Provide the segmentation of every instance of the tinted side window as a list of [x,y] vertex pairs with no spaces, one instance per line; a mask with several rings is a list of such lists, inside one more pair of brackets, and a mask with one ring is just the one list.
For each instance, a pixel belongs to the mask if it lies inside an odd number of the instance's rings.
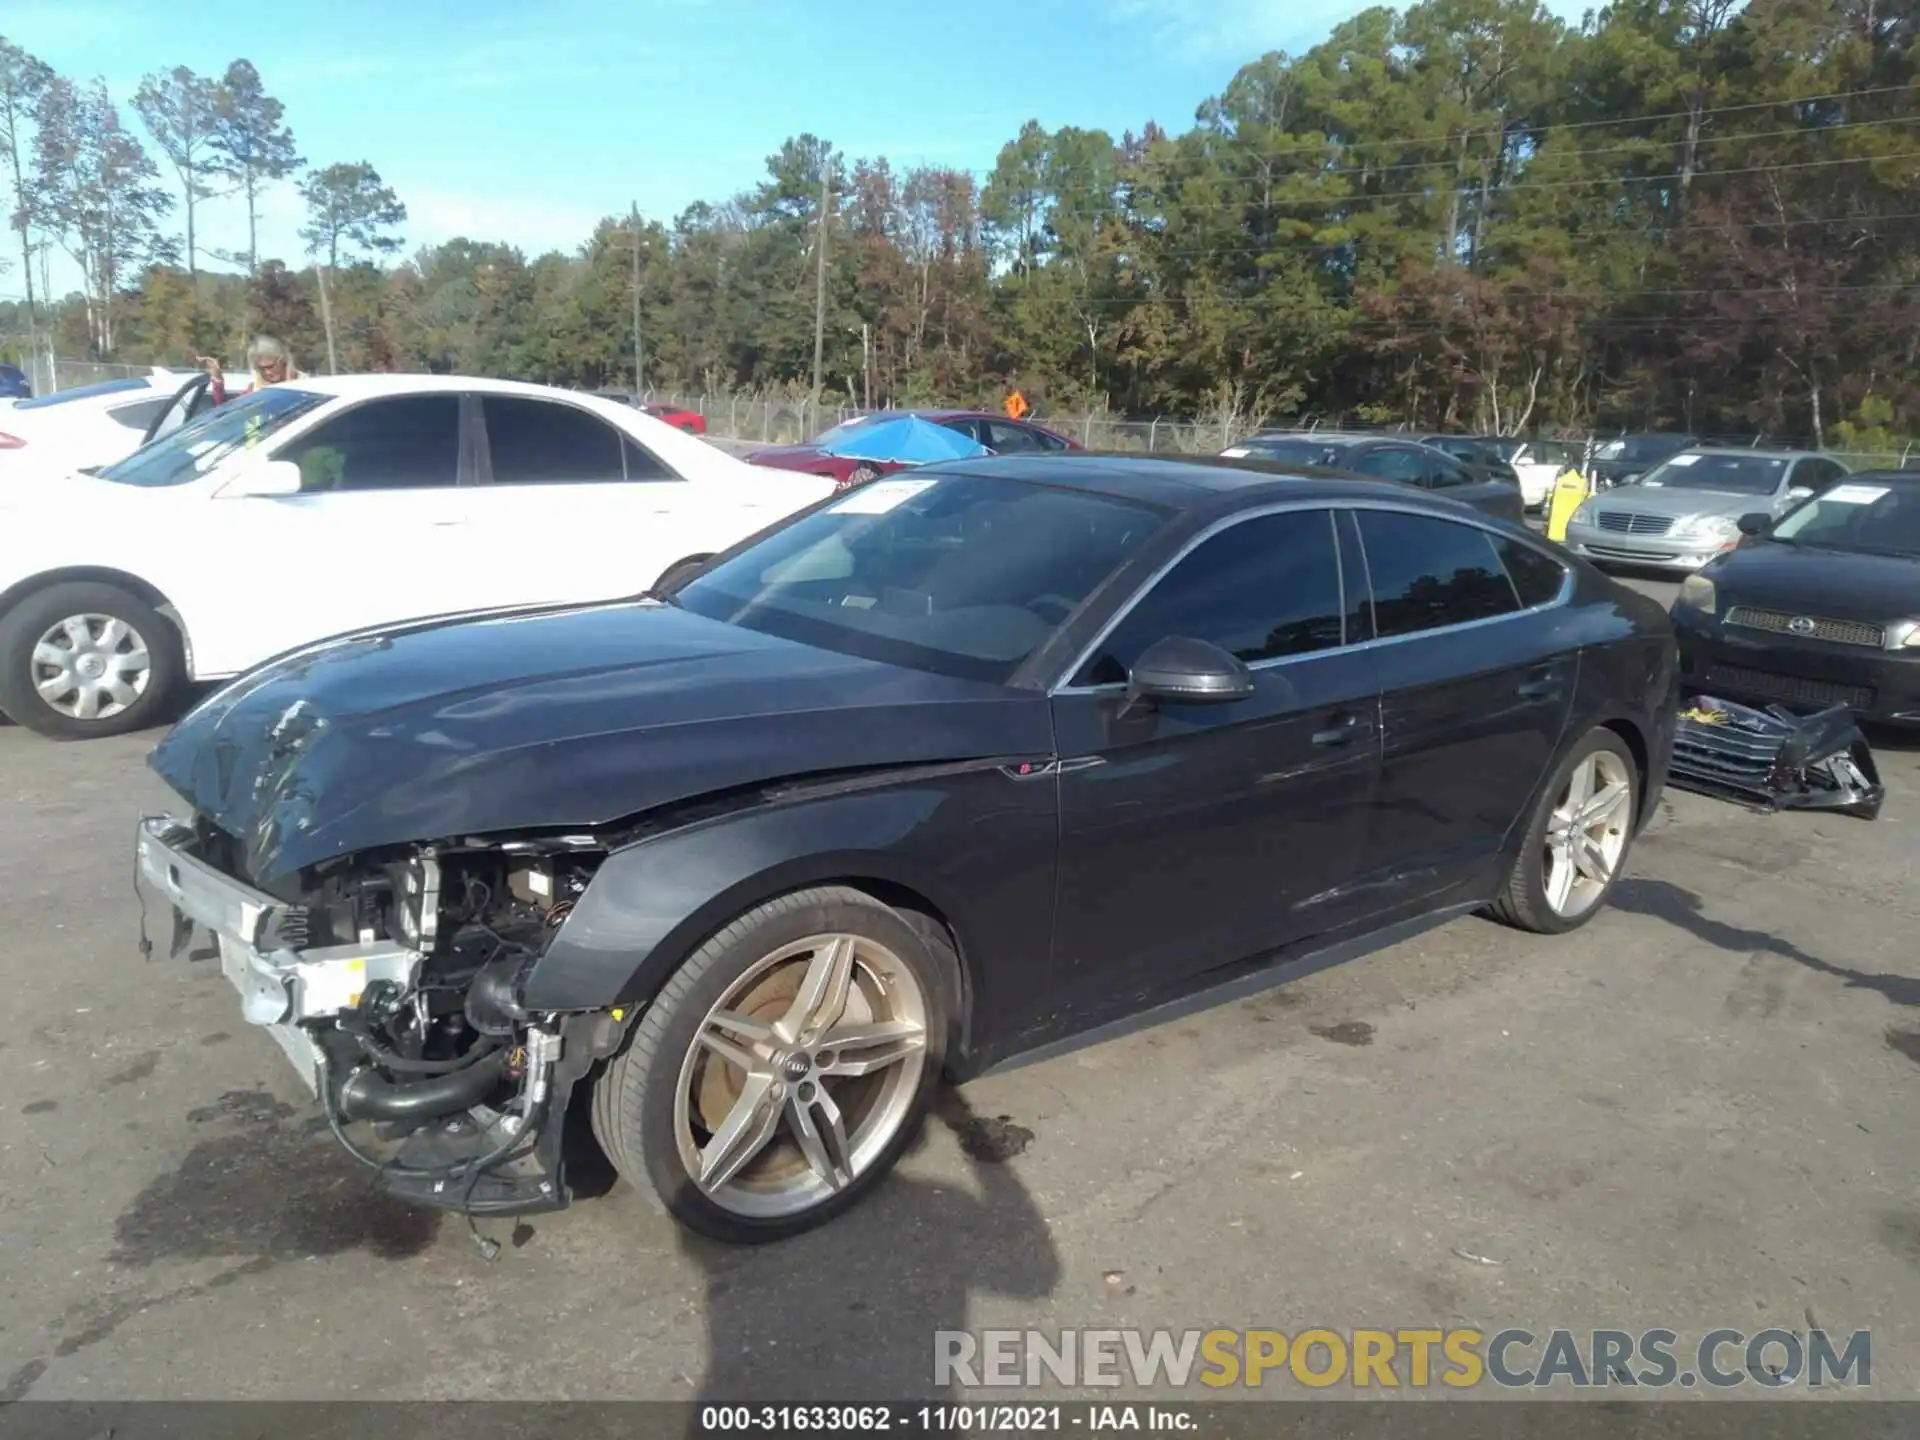
[[110,418],[117,424],[143,434],[155,420],[173,404],[173,397],[157,397],[152,399],[112,409],[107,412]]
[[1792,481],[1793,486],[1811,489],[1817,493],[1826,490],[1839,481],[1847,472],[1836,463],[1822,459],[1803,462],[1796,468]]
[[1348,467],[1359,473],[1379,478],[1417,484],[1424,480],[1428,464],[1421,455],[1411,450],[1396,447],[1372,450],[1350,462]]
[[625,478],[630,481],[676,481],[683,478],[651,452],[630,437],[622,435],[622,440],[625,468]]
[[436,394],[388,398],[359,405],[292,444],[275,458],[295,461],[302,473],[304,494],[331,491],[450,487],[458,482],[460,400],[456,394]]
[[1042,448],[1036,435],[1025,427],[1003,422],[983,422],[982,427],[987,433],[986,444],[999,453],[1036,453]]
[[1249,663],[1332,648],[1343,642],[1341,585],[1331,511],[1313,510],[1263,516],[1243,521],[1201,543],[1162,578],[1106,639],[1076,684],[1122,683],[1140,654],[1153,643],[1173,635],[1209,640]]
[[1478,483],[1473,475],[1461,465],[1450,459],[1436,456],[1431,461],[1429,486],[1436,489],[1448,488]]
[[936,422],[941,425],[983,445],[991,446],[992,442],[988,437],[981,423],[972,419],[952,419]]
[[1063,439],[1046,432],[1038,431],[1029,431],[1036,443],[1043,451],[1052,452],[1064,452],[1067,448],[1067,442]]
[[1501,560],[1523,607],[1527,608],[1548,603],[1558,596],[1565,581],[1565,569],[1558,561],[1520,540],[1502,537],[1496,544]]
[[1520,606],[1486,530],[1433,517],[1369,510],[1358,514],[1372,586],[1377,632],[1383,638],[1512,613]]
[[579,408],[559,403],[520,397],[487,395],[482,399],[493,484],[609,482],[625,479],[622,435],[608,424]]

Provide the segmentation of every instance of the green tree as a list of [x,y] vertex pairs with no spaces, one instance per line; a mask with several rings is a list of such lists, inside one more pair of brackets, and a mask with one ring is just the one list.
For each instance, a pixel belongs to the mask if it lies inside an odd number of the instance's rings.
[[261,193],[267,185],[290,178],[302,164],[291,132],[284,122],[284,105],[265,91],[259,72],[249,60],[237,59],[229,65],[219,85],[219,98],[210,145],[228,173],[236,178],[247,205],[248,243],[245,259],[250,276],[259,269],[257,225]]
[[371,256],[392,253],[400,248],[401,238],[393,232],[408,218],[406,208],[369,162],[335,164],[309,172],[298,187],[307,207],[307,218],[299,232],[311,256],[325,256],[317,275],[330,374],[339,371],[337,333],[328,286],[344,249],[350,256],[358,252]]
[[185,230],[185,251],[189,276],[197,276],[196,208],[199,202],[216,194],[215,184],[232,174],[216,144],[218,118],[226,100],[219,83],[181,65],[145,76],[133,97],[133,107],[175,171],[182,189]]
[[18,238],[26,305],[26,323],[29,350],[37,354],[39,331],[34,269],[36,251],[35,232],[43,223],[44,196],[31,169],[30,128],[32,116],[54,78],[52,68],[0,36],[0,165],[4,165],[11,209],[10,224]]

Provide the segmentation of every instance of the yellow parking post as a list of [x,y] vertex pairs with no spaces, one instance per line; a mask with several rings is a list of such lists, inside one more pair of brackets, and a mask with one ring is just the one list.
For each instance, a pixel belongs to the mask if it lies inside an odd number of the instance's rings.
[[1568,523],[1575,510],[1590,496],[1590,483],[1576,470],[1569,468],[1559,476],[1550,497],[1546,532],[1547,538],[1556,542],[1564,542]]

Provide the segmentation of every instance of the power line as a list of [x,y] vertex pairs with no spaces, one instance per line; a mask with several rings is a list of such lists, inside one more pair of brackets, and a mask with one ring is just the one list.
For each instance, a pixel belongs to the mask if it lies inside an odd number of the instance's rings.
[[[1837,165],[1878,163],[1920,158],[1920,149],[1875,155],[1852,156],[1723,168],[1664,172],[1645,176],[1607,175],[1560,181],[1517,181],[1489,188],[1490,197],[1503,197],[1523,192],[1592,189],[1610,185],[1672,183],[1688,175],[1695,181],[1722,176],[1818,169]],[[1313,197],[1263,203],[1262,208],[1274,209],[1311,207],[1331,211],[1354,203],[1375,203],[1388,200],[1436,198],[1456,190],[1472,190],[1473,184],[1456,187],[1428,187],[1416,190]],[[1084,219],[1118,218],[1125,208],[1117,203],[1089,211],[1058,206],[1048,207],[1048,219],[1057,216]],[[1248,201],[1202,202],[1181,207],[1185,211],[1244,209]]]
[[[1337,241],[1317,241],[1280,237],[1238,245],[1197,246],[1165,248],[1151,245],[1124,246],[1121,253],[1135,254],[1155,262],[1170,259],[1211,259],[1238,255],[1337,254],[1366,246],[1380,237],[1356,235]],[[1686,224],[1668,227],[1661,231],[1663,238],[1689,234],[1723,234],[1737,230],[1793,228],[1812,225],[1855,224],[1865,226],[1920,219],[1920,211],[1875,215],[1857,214],[1779,220],[1765,219],[1742,219],[1710,224]]]
[[[1539,126],[1515,125],[1514,133],[1543,141],[1549,136],[1603,127],[1658,123],[1671,120],[1700,118],[1897,93],[1920,94],[1920,85],[1909,83],[1821,93],[1690,110],[1681,110]],[[1330,138],[1319,143],[1305,143],[1268,149],[1236,152],[1238,157],[1259,160],[1280,159],[1295,155],[1325,154],[1329,149],[1344,152],[1384,150],[1429,144],[1454,144],[1465,134],[1493,134],[1500,126],[1483,125],[1436,132],[1353,141]],[[935,166],[928,168],[990,179],[999,167],[986,168]],[[1816,134],[1857,124],[1888,123],[1879,121],[1841,122],[1805,133]],[[1561,152],[1569,155],[1606,153],[1605,148],[1580,152]],[[1061,173],[1072,173],[1080,167],[1072,167]]]
[[[1513,288],[1494,283],[1489,290],[1490,298],[1501,300],[1528,298],[1591,302],[1643,298],[1720,298],[1736,296],[1758,301],[1773,298],[1785,299],[1813,295],[1911,292],[1920,299],[1920,281],[1797,286],[1792,291],[1726,287],[1611,289],[1595,291]],[[1194,295],[1172,292],[1154,292],[1137,296],[1114,296],[1076,299],[1073,303],[1085,307],[1118,308],[1143,308],[1155,305],[1212,306],[1228,309],[1256,307],[1267,302],[1261,295]]]
[[[1778,130],[1697,136],[1695,147],[1781,139],[1817,139],[1848,131],[1893,125],[1920,123],[1919,114]],[[1318,179],[1347,175],[1370,177],[1402,172],[1460,167],[1469,157],[1449,156],[1435,159],[1379,165],[1319,166],[1289,173],[1283,178]],[[1543,150],[1537,146],[1520,163],[1527,164],[1646,152],[1647,147],[1671,148],[1681,141],[1648,137],[1635,143],[1573,150]],[[1260,152],[1218,152],[1215,158],[1243,164],[1274,158]],[[1043,173],[1042,181],[1095,173],[1090,167],[1064,167]],[[1530,139],[1529,131],[1519,127],[1511,131],[1481,130],[1466,133],[1517,139]],[[1324,146],[1314,147],[1322,154],[1336,154],[1348,147],[1330,139]],[[1117,165],[1113,176],[1115,184],[1139,183]],[[1229,181],[1262,184],[1260,177],[1232,176]],[[1216,184],[1222,177],[1205,173],[1194,178]],[[1172,177],[1166,184],[1177,187],[1184,177]],[[1448,142],[1453,144],[1466,137],[1457,132]],[[1470,157],[1483,163],[1492,156]],[[993,172],[979,171],[990,180]]]

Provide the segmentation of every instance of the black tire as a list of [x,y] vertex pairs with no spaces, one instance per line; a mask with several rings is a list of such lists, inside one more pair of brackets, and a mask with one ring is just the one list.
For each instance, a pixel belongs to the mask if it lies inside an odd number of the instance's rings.
[[[79,581],[53,585],[25,596],[0,618],[0,706],[17,724],[59,741],[93,739],[133,732],[158,722],[184,683],[186,666],[180,637],[173,625],[150,606],[122,588],[101,582]],[[54,708],[37,690],[33,653],[37,641],[63,618],[95,614],[122,621],[144,641],[150,665],[146,687],[126,708],[100,719],[82,719]]]
[[[1491,917],[1505,924],[1535,934],[1564,934],[1582,926],[1603,909],[1628,859],[1638,818],[1640,773],[1632,751],[1617,733],[1605,727],[1594,727],[1572,748],[1543,789],[1502,893],[1487,910]],[[1597,752],[1605,750],[1623,763],[1629,784],[1629,811],[1626,822],[1626,841],[1612,874],[1599,898],[1576,915],[1568,916],[1554,909],[1546,894],[1546,833],[1555,809],[1575,768]]]
[[[882,1180],[912,1143],[929,1110],[940,1079],[957,988],[957,959],[935,926],[913,924],[899,912],[861,892],[838,886],[797,891],[757,906],[710,938],[672,974],[634,1027],[625,1045],[596,1078],[590,1115],[597,1140],[619,1173],[688,1228],[719,1241],[750,1244],[777,1241],[818,1227],[851,1207]],[[909,1113],[895,1135],[863,1173],[827,1199],[802,1212],[773,1219],[747,1217],[719,1205],[701,1191],[682,1160],[674,1135],[674,1107],[682,1064],[707,1013],[758,960],[784,945],[827,931],[864,935],[886,946],[912,968],[927,998],[926,1058]]]

